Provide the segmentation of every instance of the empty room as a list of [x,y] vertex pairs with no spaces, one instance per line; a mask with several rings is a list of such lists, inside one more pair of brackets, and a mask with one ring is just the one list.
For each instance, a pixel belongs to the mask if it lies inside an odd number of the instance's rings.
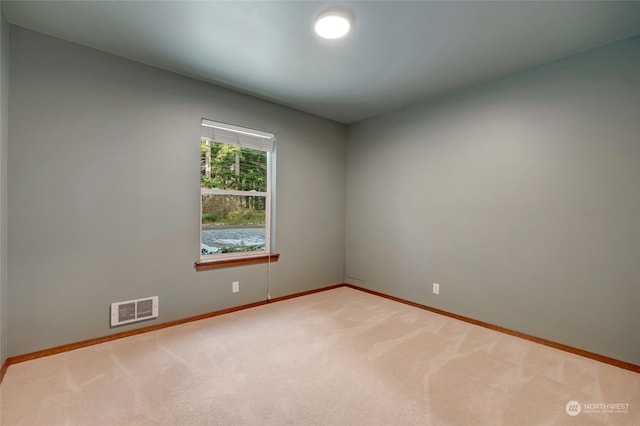
[[640,1],[3,1],[0,25],[0,425],[489,425],[636,425],[640,419]]

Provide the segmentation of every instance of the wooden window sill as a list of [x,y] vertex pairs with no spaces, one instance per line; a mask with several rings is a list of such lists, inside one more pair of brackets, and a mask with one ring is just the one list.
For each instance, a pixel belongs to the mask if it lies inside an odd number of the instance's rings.
[[247,265],[275,262],[279,261],[280,253],[270,254],[250,256],[213,260],[203,261],[194,263],[197,271],[240,266]]

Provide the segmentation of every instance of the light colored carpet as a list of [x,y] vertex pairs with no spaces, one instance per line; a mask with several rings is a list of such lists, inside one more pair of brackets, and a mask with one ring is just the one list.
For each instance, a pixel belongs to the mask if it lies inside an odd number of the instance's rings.
[[[348,288],[340,288],[10,366],[0,390],[2,426],[25,425],[471,425],[640,425],[640,375]],[[575,416],[567,415],[566,406],[571,399],[579,402],[582,412]],[[624,404],[611,412],[599,404]]]

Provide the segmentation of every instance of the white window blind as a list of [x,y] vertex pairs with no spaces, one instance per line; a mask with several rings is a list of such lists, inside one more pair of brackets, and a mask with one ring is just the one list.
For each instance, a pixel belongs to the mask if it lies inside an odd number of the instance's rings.
[[201,138],[206,140],[239,146],[244,148],[248,148],[272,153],[275,139],[275,134],[258,130],[245,128],[238,126],[212,121],[213,120],[202,119],[201,124]]

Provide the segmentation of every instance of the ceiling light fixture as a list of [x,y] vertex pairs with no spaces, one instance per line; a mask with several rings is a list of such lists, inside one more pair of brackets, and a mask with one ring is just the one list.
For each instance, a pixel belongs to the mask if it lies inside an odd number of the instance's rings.
[[327,39],[335,39],[343,37],[350,31],[352,18],[350,14],[345,11],[334,11],[323,12],[316,20],[315,25],[315,32],[321,37]]

